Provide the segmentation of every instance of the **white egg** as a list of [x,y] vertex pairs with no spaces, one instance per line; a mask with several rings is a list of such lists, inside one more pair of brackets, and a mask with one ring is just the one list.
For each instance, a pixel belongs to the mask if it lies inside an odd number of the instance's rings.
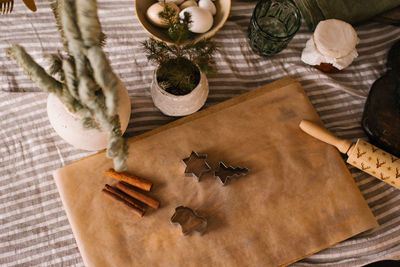
[[210,11],[212,15],[215,15],[216,13],[216,7],[214,3],[210,0],[201,0],[198,2],[198,6],[201,8],[206,9]]
[[[168,23],[164,20],[160,18],[159,13],[163,11],[164,9],[164,4],[162,3],[156,3],[152,5],[147,9],[146,15],[148,19],[153,25],[161,27],[167,27]],[[176,15],[177,17],[180,11],[179,7],[175,4],[171,2],[172,3],[166,3],[170,8],[175,10],[176,11]]]
[[189,0],[184,2],[178,7],[182,10],[188,7],[193,6],[197,6],[197,5],[196,1],[192,0]]
[[[165,3],[173,3],[177,5],[179,5],[185,1],[183,0],[165,0]],[[159,2],[164,2],[164,0],[159,0]]]
[[189,30],[194,33],[204,33],[208,31],[212,27],[213,23],[213,17],[211,13],[208,10],[197,7],[189,7],[187,8],[186,8],[180,12],[180,18],[184,19],[184,13],[187,12],[191,15],[191,19],[192,23],[189,26]]

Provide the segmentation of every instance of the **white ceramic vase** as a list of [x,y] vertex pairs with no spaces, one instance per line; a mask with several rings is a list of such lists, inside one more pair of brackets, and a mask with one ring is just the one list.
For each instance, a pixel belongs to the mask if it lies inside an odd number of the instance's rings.
[[200,72],[200,80],[198,85],[189,94],[183,95],[175,95],[167,92],[162,88],[159,85],[157,81],[157,68],[153,75],[153,80],[151,86],[151,93],[153,101],[156,107],[164,114],[170,116],[185,116],[193,113],[199,110],[205,103],[208,96],[209,91],[209,87],[208,82],[206,75],[202,72]]
[[[107,146],[108,138],[108,134],[100,129],[92,129],[84,128],[82,122],[81,118],[77,115],[70,112],[59,99],[55,94],[49,94],[47,101],[47,111],[49,120],[52,126],[59,136],[76,148],[86,150],[92,151],[105,149]],[[124,133],[129,123],[131,109],[131,105],[128,93],[123,83],[119,80],[118,94],[119,92],[119,99],[117,111],[119,115],[122,130]]]

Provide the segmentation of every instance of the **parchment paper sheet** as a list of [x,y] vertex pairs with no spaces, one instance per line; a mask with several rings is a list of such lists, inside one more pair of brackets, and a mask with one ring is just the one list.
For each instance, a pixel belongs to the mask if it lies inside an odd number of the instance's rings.
[[[112,162],[101,153],[68,165],[56,171],[54,175],[64,206],[86,266],[271,266],[286,265],[378,225],[339,154],[333,147],[309,137],[297,127],[301,119],[320,121],[299,84],[288,77],[268,85],[130,140],[128,171],[155,182],[150,194],[161,201],[161,209],[149,212],[140,219],[127,208],[110,200],[100,193],[104,183],[116,183],[103,175],[104,170],[112,166]],[[199,183],[183,174],[185,166],[180,162],[193,151],[209,154],[208,161],[214,169],[220,160],[233,166],[249,167],[249,175],[229,182],[226,186],[222,186],[210,173],[202,177]],[[182,236],[180,226],[172,225],[169,221],[178,205],[189,206],[208,219],[208,229],[204,235]]]

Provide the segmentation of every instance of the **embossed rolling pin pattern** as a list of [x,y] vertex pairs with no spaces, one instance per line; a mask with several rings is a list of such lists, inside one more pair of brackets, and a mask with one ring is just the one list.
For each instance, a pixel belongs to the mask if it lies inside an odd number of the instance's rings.
[[348,163],[369,174],[395,187],[400,189],[400,159],[388,153],[361,139],[357,140],[356,144],[353,144],[350,140],[341,139],[335,136],[330,132],[322,127],[311,122],[310,121],[302,120],[299,126],[304,132],[318,139],[334,146],[342,153],[348,154],[347,164]]

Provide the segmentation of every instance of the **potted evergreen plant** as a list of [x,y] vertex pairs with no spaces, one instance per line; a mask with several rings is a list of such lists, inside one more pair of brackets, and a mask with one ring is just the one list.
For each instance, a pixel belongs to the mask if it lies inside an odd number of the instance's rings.
[[161,41],[151,38],[142,44],[146,53],[148,60],[155,62],[159,65],[154,72],[151,88],[152,99],[156,107],[166,115],[173,116],[183,116],[191,114],[199,110],[204,104],[207,98],[209,90],[206,73],[215,72],[213,56],[216,50],[216,44],[208,39],[203,40],[196,43],[192,43],[188,41],[191,37],[191,33],[189,30],[189,25],[191,21],[189,13],[184,13],[184,17],[180,19],[176,19],[175,11],[166,6],[163,12],[160,12],[159,16],[168,22],[168,33],[173,42],[169,45]]

